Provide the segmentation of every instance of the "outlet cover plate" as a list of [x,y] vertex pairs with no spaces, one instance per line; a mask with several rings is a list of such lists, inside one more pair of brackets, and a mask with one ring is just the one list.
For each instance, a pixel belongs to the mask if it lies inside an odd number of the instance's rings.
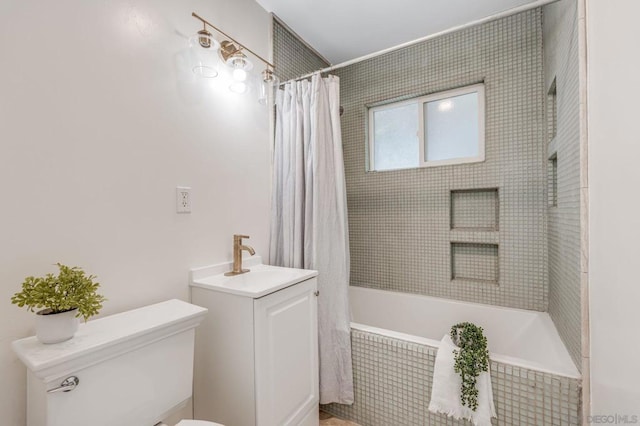
[[176,213],[191,213],[191,187],[186,187],[178,186],[176,189]]

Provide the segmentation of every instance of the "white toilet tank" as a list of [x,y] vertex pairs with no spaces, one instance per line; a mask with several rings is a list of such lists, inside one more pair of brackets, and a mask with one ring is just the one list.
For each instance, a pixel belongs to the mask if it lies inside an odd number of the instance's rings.
[[[164,302],[81,324],[75,337],[69,341],[45,346],[32,337],[13,342],[13,349],[28,368],[28,393],[27,426],[153,426],[186,403],[192,394],[195,329],[205,316],[207,309],[178,300]],[[69,392],[54,391],[66,378],[78,378],[78,385]]]

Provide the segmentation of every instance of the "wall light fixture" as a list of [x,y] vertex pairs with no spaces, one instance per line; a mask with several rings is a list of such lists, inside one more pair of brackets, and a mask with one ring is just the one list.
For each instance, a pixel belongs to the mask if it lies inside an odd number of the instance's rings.
[[218,61],[216,55],[220,45],[218,42],[206,28],[205,24],[203,29],[199,31],[189,39],[189,46],[192,71],[201,78],[213,78],[217,77],[219,73],[217,65]]
[[[245,51],[263,63],[265,67],[261,74],[257,90],[258,101],[262,104],[266,104],[272,87],[276,86],[278,82],[275,72],[275,66],[247,47],[194,12],[192,16],[203,23],[204,28],[189,39],[193,72],[200,77],[207,78],[213,78],[219,75],[218,63],[222,62],[230,71],[231,76],[229,88],[232,92],[242,94],[249,92],[250,85],[248,80],[249,72],[254,68]],[[219,43],[206,28],[209,27],[228,39]]]

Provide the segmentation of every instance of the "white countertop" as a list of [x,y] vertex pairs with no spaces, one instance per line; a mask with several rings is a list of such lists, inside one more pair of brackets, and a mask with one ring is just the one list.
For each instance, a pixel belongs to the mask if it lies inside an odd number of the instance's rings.
[[222,273],[206,276],[200,273],[198,277],[194,276],[191,281],[191,286],[210,290],[219,291],[252,298],[259,298],[279,290],[309,279],[318,275],[318,271],[290,268],[286,268],[259,264],[250,266],[248,264],[243,268],[250,269],[250,272],[244,274],[233,276],[226,276]]

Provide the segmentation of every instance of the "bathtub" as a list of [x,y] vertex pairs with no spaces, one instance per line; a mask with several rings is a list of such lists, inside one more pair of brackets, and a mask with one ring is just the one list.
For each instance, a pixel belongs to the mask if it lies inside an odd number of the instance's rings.
[[385,426],[447,424],[464,424],[427,411],[430,395],[434,361],[440,341],[455,323],[468,321],[483,327],[489,346],[492,383],[498,419],[493,424],[508,425],[579,425],[581,376],[559,336],[551,319],[547,313],[500,307],[425,296],[358,287],[350,287],[350,298],[352,317],[351,327],[355,401],[353,405],[329,404],[322,409],[365,426]]
[[482,327],[487,338],[490,355],[492,360],[549,373],[574,378],[580,378],[580,374],[565,347],[548,313],[455,301],[447,299],[357,287],[350,287],[350,300],[352,312],[352,328],[418,343],[437,348],[442,337],[449,332],[452,325],[462,322],[471,322]]

